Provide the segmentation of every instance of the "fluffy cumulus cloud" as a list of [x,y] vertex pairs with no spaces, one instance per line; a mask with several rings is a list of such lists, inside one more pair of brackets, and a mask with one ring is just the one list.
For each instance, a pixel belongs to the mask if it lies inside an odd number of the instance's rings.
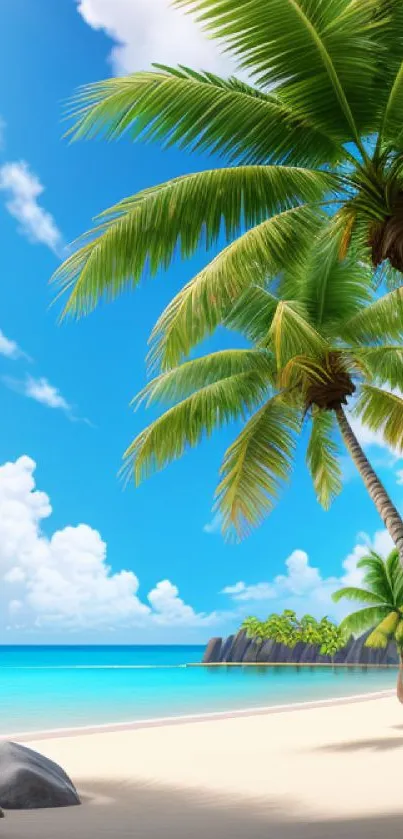
[[53,513],[48,495],[37,489],[34,474],[36,465],[30,457],[23,456],[0,467],[0,629],[45,630],[53,629],[74,630],[98,629],[111,630],[139,626],[146,630],[164,623],[173,626],[204,626],[215,622],[217,616],[197,613],[180,598],[178,590],[169,580],[159,581],[143,602],[139,596],[139,580],[133,571],[125,570],[113,572],[107,562],[107,548],[98,531],[85,524],[56,531],[49,537],[43,532],[42,523]]
[[324,577],[319,568],[312,566],[307,553],[301,550],[295,550],[285,562],[286,573],[276,576],[273,580],[251,584],[240,581],[223,589],[222,594],[227,595],[239,608],[240,612],[251,611],[264,615],[269,610],[280,611],[284,608],[292,608],[299,614],[308,612],[319,618],[327,615],[339,620],[351,610],[351,604],[344,603],[334,604],[332,600],[333,592],[343,586],[361,586],[363,578],[363,570],[357,567],[358,562],[371,549],[384,556],[393,548],[392,540],[385,529],[375,533],[371,539],[365,532],[358,535],[356,545],[349,555],[344,559],[340,576]]
[[226,74],[234,72],[234,66],[230,59],[222,54],[218,42],[207,38],[193,18],[182,10],[174,9],[171,0],[76,0],[78,11],[86,23],[94,29],[104,31],[115,43],[110,55],[113,72],[121,74],[148,69],[154,61],[171,65],[183,64],[219,73]]
[[62,235],[52,215],[42,207],[38,200],[44,191],[44,187],[37,176],[30,169],[26,161],[6,162],[0,169],[0,190],[6,194],[6,209],[17,221],[19,225],[19,232],[27,238],[31,243],[42,243],[52,250],[56,255],[60,257],[63,247]]

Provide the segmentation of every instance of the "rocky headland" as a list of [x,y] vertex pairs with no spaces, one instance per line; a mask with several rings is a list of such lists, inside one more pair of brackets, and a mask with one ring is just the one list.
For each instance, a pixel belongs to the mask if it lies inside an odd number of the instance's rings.
[[378,665],[398,665],[399,661],[395,642],[391,640],[385,649],[374,649],[364,646],[369,633],[365,633],[357,639],[351,638],[343,649],[339,650],[333,658],[320,653],[320,647],[300,642],[293,649],[270,639],[260,644],[248,638],[243,630],[225,639],[218,637],[210,639],[206,647],[203,659],[203,664],[234,663],[246,664],[257,663],[313,664]]

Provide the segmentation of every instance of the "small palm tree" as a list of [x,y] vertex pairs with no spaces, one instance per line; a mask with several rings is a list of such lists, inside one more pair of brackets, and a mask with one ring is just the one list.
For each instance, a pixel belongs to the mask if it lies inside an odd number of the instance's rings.
[[256,662],[260,650],[264,642],[268,637],[265,622],[258,619],[257,617],[250,616],[245,618],[240,628],[245,631],[247,637],[255,643],[256,649]]
[[285,609],[282,614],[273,614],[269,616],[265,623],[266,632],[267,638],[273,640],[277,643],[282,644],[292,649],[294,648],[299,639],[299,625],[294,611]]
[[66,310],[79,315],[91,310],[103,295],[108,299],[137,284],[144,273],[168,267],[177,252],[189,258],[202,242],[210,249],[222,233],[230,244],[180,293],[171,312],[170,328],[176,333],[175,361],[190,345],[212,331],[241,292],[267,275],[273,276],[291,256],[300,256],[317,225],[317,207],[326,206],[329,236],[341,232],[340,255],[344,255],[352,241],[365,243],[372,266],[387,265],[403,271],[403,10],[402,0],[236,0],[176,0],[176,5],[196,14],[210,36],[217,38],[250,77],[250,83],[194,70],[156,65],[153,71],[108,79],[83,88],[72,103],[74,138],[98,136],[161,141],[170,146],[222,155],[224,167],[176,178],[127,198],[102,214],[84,245],[68,258],[57,274],[63,290],[71,291]]
[[373,629],[365,643],[366,647],[386,649],[390,638],[395,640],[400,660],[400,665],[397,686],[397,694],[399,701],[403,703],[403,572],[400,564],[397,550],[393,550],[385,561],[376,553],[372,552],[357,563],[358,567],[366,569],[363,583],[366,588],[350,587],[342,588],[333,595],[335,602],[346,599],[358,602],[366,606],[346,617],[340,626],[340,630],[345,636],[358,635],[369,629]]
[[[246,424],[225,455],[215,504],[222,517],[224,531],[244,535],[271,510],[281,487],[290,475],[296,439],[305,424],[311,428],[307,448],[307,463],[319,501],[326,509],[342,487],[337,430],[340,434],[403,560],[403,521],[355,437],[344,407],[348,403],[368,428],[382,433],[390,445],[403,447],[403,400],[396,389],[403,389],[403,350],[399,343],[403,333],[403,300],[398,289],[380,297],[373,290],[370,270],[350,257],[340,263],[335,256],[338,242],[313,248],[309,261],[278,278],[276,293],[263,284],[249,289],[230,313],[226,324],[253,342],[250,349],[223,350],[187,362],[154,378],[137,397],[136,404],[160,402],[169,409],[137,436],[125,454],[125,471],[138,482],[177,458],[221,426],[240,418]],[[170,338],[162,332],[159,347],[161,352]]]

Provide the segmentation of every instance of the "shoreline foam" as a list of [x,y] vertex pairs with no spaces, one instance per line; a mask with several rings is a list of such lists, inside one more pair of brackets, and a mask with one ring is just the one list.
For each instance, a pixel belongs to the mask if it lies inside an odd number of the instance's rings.
[[65,727],[52,729],[0,734],[0,741],[13,740],[20,742],[29,742],[41,740],[78,737],[89,735],[116,733],[141,729],[177,726],[188,724],[279,714],[344,705],[390,698],[395,695],[395,690],[382,690],[374,692],[298,702],[286,703],[278,705],[250,707],[243,709],[236,709],[184,715],[160,717],[93,725]]

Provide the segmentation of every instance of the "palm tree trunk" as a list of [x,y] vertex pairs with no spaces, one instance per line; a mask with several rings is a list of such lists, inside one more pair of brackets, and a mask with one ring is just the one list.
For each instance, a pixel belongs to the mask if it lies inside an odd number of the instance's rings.
[[401,652],[399,652],[399,659],[400,661],[397,682],[397,697],[399,702],[403,704],[403,656]]
[[[347,419],[342,407],[338,407],[335,411],[339,427],[345,444],[361,476],[370,496],[392,539],[399,553],[400,561],[403,567],[403,521],[396,508],[392,502],[381,481],[369,462],[360,445]],[[402,696],[403,694],[403,682],[402,684]]]

